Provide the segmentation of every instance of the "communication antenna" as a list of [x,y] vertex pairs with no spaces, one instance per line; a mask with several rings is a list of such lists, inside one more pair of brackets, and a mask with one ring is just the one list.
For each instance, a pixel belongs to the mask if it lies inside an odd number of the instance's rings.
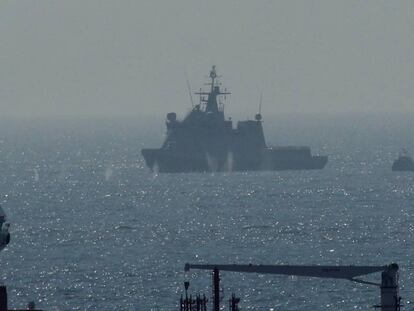
[[259,123],[262,119],[261,113],[262,99],[262,91],[260,95],[259,106],[259,110],[257,114],[255,116],[256,121],[259,121]]
[[187,75],[186,76],[187,87],[191,103],[192,107],[193,108],[194,108],[194,104],[192,95],[190,82]]
[[259,105],[259,109],[258,113],[261,114],[262,99],[262,96],[263,92],[261,92],[260,95]]

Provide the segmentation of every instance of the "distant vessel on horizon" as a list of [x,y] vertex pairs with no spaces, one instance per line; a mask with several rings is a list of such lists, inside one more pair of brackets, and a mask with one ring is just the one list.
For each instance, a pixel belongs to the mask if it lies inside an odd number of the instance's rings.
[[148,167],[153,171],[170,173],[191,172],[238,171],[261,170],[299,170],[322,169],[327,164],[328,156],[313,156],[309,146],[290,146],[268,147],[265,141],[262,125],[262,117],[260,111],[255,115],[255,120],[238,121],[234,129],[231,119],[225,120],[224,109],[224,103],[221,99],[230,94],[226,89],[223,93],[217,80],[218,76],[214,65],[210,72],[210,90],[196,92],[200,97],[199,103],[195,105],[187,116],[182,121],[178,120],[175,112],[168,113],[166,118],[167,136],[161,148],[153,149],[142,149],[142,154]]
[[402,149],[400,153],[398,158],[394,161],[392,167],[392,171],[414,171],[414,162],[412,158],[406,149]]

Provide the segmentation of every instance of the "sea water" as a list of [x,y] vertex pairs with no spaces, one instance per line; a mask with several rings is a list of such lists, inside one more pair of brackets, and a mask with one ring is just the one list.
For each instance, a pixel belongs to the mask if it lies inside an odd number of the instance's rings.
[[[268,144],[295,145],[310,145],[313,152],[329,156],[329,161],[324,170],[308,171],[200,173],[182,174],[153,174],[146,168],[140,153],[141,147],[158,147],[162,143],[164,130],[161,120],[150,121],[128,120],[35,120],[5,121],[0,124],[0,201],[11,225],[11,243],[0,254],[2,283],[8,286],[9,306],[22,309],[29,301],[35,301],[38,308],[52,310],[176,310],[185,279],[190,281],[190,293],[204,292],[211,297],[211,274],[207,271],[184,272],[184,263],[293,264],[349,265],[384,265],[396,261],[400,266],[401,295],[407,310],[412,309],[410,302],[414,297],[414,269],[412,260],[414,253],[414,173],[391,172],[391,164],[403,146],[414,153],[414,128],[409,118],[382,116],[311,117],[270,119],[265,117],[264,126]],[[241,298],[241,309],[252,310],[364,310],[379,302],[379,287],[336,280],[222,272],[223,307],[233,291]],[[380,283],[380,273],[365,278]]]

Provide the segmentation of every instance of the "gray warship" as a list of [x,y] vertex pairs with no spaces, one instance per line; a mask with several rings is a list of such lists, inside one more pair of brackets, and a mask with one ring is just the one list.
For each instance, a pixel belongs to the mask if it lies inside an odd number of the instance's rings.
[[167,132],[165,141],[159,149],[142,149],[141,153],[145,160],[146,164],[152,171],[169,173],[192,172],[247,171],[254,170],[299,170],[322,169],[327,164],[328,156],[313,156],[309,146],[290,146],[268,147],[265,142],[260,111],[255,116],[254,120],[239,121],[234,129],[231,118],[225,119],[223,98],[230,94],[228,91],[221,92],[215,65],[210,72],[209,90],[195,93],[200,96],[200,100],[183,120],[178,120],[175,112],[167,113],[166,122]]

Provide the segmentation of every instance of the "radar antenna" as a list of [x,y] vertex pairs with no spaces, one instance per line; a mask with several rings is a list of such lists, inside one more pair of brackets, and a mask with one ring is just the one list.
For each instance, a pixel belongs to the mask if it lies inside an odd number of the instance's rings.
[[210,77],[212,80],[212,86],[214,86],[214,81],[217,77],[216,69],[214,68],[217,66],[213,65],[212,68],[212,70],[210,72]]
[[212,68],[210,72],[209,76],[211,79],[211,83],[207,83],[207,85],[211,84],[211,92],[213,92],[213,90],[217,83],[218,86],[220,84],[216,82],[216,79],[221,78],[221,76],[217,75],[216,70],[216,66],[214,65],[212,65]]

